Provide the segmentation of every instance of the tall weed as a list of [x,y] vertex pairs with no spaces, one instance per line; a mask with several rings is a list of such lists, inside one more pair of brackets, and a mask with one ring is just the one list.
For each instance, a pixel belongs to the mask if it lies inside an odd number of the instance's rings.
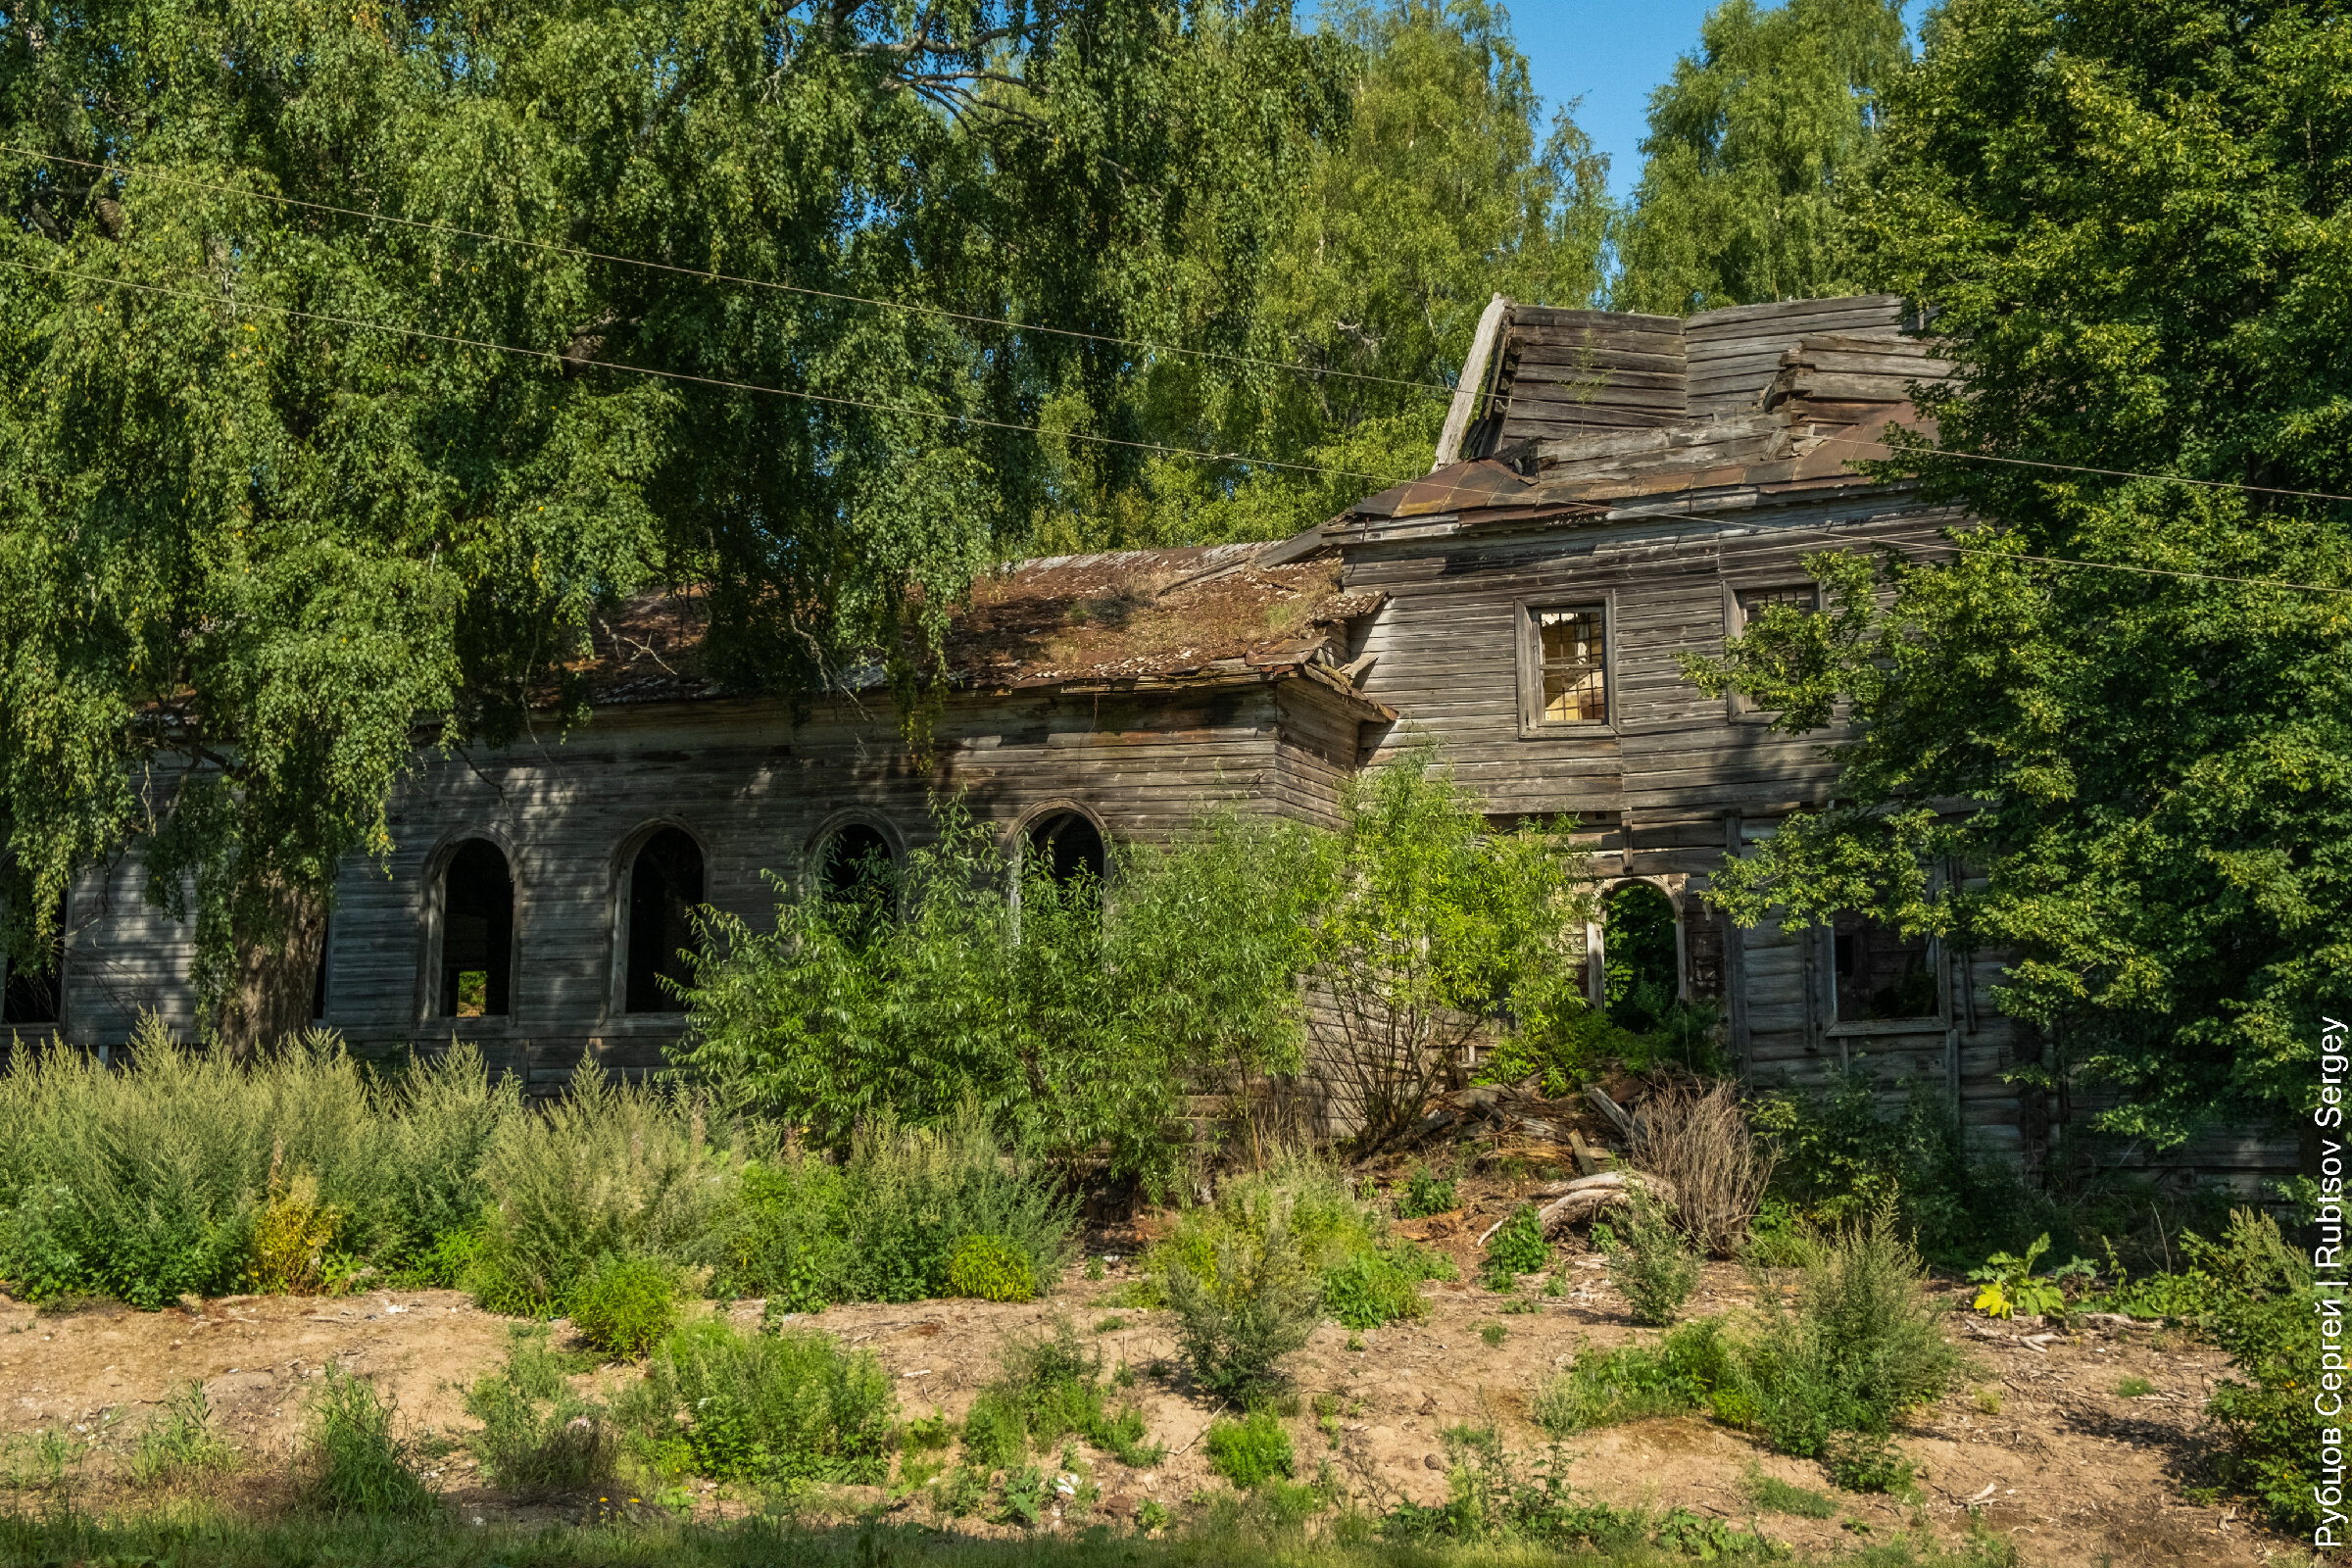
[[329,1367],[313,1394],[304,1436],[305,1498],[317,1510],[333,1515],[423,1520],[438,1511],[438,1499],[416,1473],[407,1445],[392,1436],[393,1411],[365,1380]]
[[1732,1399],[1718,1399],[1718,1410],[1740,1415],[1766,1433],[1781,1450],[1802,1457],[1819,1455],[1834,1432],[1884,1436],[1903,1410],[1941,1396],[1964,1368],[1963,1357],[1942,1338],[1940,1316],[1925,1294],[1922,1262],[1887,1205],[1867,1218],[1825,1235],[1791,1295],[1762,1273],[1757,1278],[1758,1312],[1755,1332],[1732,1364]]
[[485,1152],[482,1177],[493,1201],[472,1285],[484,1307],[524,1316],[564,1311],[576,1291],[607,1258],[645,1257],[681,1268],[720,1263],[725,1233],[740,1202],[744,1152],[723,1142],[699,1100],[670,1088],[617,1084],[589,1064],[576,1073],[568,1097],[501,1125]]
[[704,1319],[680,1327],[656,1353],[646,1378],[616,1402],[614,1415],[660,1451],[682,1449],[694,1471],[714,1477],[776,1484],[818,1482],[878,1484],[888,1476],[890,1432],[898,1410],[890,1381],[870,1351],[847,1352],[819,1330],[743,1334],[721,1320]]
[[509,1490],[575,1491],[607,1483],[613,1471],[617,1446],[604,1408],[571,1393],[564,1358],[551,1349],[545,1325],[517,1325],[513,1328],[505,1365],[475,1382],[464,1398],[466,1411],[483,1424],[471,1444],[489,1481]]
[[[283,1053],[246,1064],[181,1048],[151,1015],[135,1031],[129,1067],[115,1071],[77,1053],[19,1051],[0,1079],[0,1275],[28,1298],[101,1294],[153,1309],[187,1294],[218,1296],[263,1283],[288,1289],[320,1285],[327,1249],[393,1267],[433,1249],[440,1226],[468,1222],[485,1197],[472,1154],[475,1143],[518,1111],[513,1083],[488,1084],[476,1054],[465,1047],[392,1084],[373,1081],[329,1033],[315,1032]],[[256,1254],[257,1227],[272,1222],[268,1258]]]

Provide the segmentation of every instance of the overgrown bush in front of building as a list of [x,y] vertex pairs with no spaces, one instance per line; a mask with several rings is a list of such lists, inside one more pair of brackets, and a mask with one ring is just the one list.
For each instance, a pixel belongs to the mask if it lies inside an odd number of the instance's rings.
[[2315,1491],[2324,1484],[2313,1408],[2314,1391],[2321,1387],[2321,1346],[2341,1347],[2344,1336],[2323,1338],[2327,1324],[2308,1258],[2286,1245],[2273,1216],[2240,1208],[2218,1243],[2187,1234],[2180,1240],[2195,1272],[2222,1285],[2208,1297],[2200,1327],[2230,1354],[2236,1377],[2223,1380],[2208,1401],[2206,1413],[2223,1438],[2216,1465],[2225,1486],[2257,1501],[2280,1529],[2307,1534],[2322,1521]]
[[1116,897],[1087,874],[1056,882],[1042,856],[1016,857],[956,801],[935,802],[935,842],[915,850],[881,893],[888,911],[779,879],[774,928],[761,932],[728,914],[708,914],[678,1063],[729,1104],[807,1127],[821,1146],[845,1152],[857,1129],[886,1110],[908,1128],[944,1127],[972,1102],[986,1106],[997,1136],[1015,1149],[1072,1168],[1106,1151],[1112,1172],[1163,1179],[1173,1165],[1165,1131],[1187,1078],[1240,1087],[1298,1070],[1301,1010],[1295,977],[1307,966],[1318,850],[1311,831],[1292,824],[1213,815],[1169,847],[1112,849],[1106,871]]
[[903,1301],[954,1294],[996,1299],[1027,1299],[1056,1283],[1075,1256],[1076,1199],[1054,1171],[1005,1154],[982,1112],[968,1104],[936,1127],[906,1126],[885,1113],[854,1135],[845,1158],[837,1163],[807,1152],[790,1152],[749,1167],[744,1176],[742,1204],[725,1243],[724,1284],[740,1295],[764,1297],[781,1311],[808,1311],[846,1300]]
[[1479,794],[1456,780],[1427,745],[1346,780],[1328,876],[1315,902],[1313,985],[1320,1004],[1307,1013],[1316,1068],[1359,1126],[1354,1142],[1361,1153],[1386,1149],[1419,1124],[1426,1104],[1473,1036],[1494,1026],[1544,1033],[1556,1019],[1587,1012],[1572,978],[1591,902],[1587,861],[1569,843],[1572,822],[1533,822],[1496,834]]
[[2064,1245],[2072,1231],[2046,1196],[2027,1187],[2015,1167],[1972,1148],[1955,1110],[1941,1095],[1913,1083],[1898,1106],[1886,1105],[1865,1073],[1836,1074],[1819,1092],[1778,1091],[1758,1096],[1747,1105],[1747,1120],[1773,1161],[1769,1192],[1812,1224],[1835,1227],[1858,1222],[1889,1202],[1925,1255],[1948,1266],[1970,1266],[1994,1250],[2022,1251],[2038,1232],[2055,1231]]
[[318,1511],[340,1517],[352,1516],[412,1521],[426,1519],[438,1510],[438,1499],[417,1473],[410,1446],[393,1434],[394,1412],[366,1380],[329,1366],[315,1388],[304,1419],[302,1500]]
[[1803,1458],[1820,1455],[1833,1433],[1886,1436],[1901,1412],[1942,1396],[1964,1368],[1963,1356],[1943,1338],[1939,1312],[1928,1298],[1922,1262],[1888,1205],[1820,1237],[1814,1259],[1801,1270],[1792,1293],[1769,1277],[1758,1276],[1755,1327],[1732,1357],[1727,1386],[1715,1400],[1718,1411],[1761,1430],[1781,1450]]
[[214,1296],[262,1287],[311,1291],[372,1268],[377,1277],[415,1277],[477,1218],[489,1194],[481,1174],[482,1152],[522,1116],[514,1081],[489,1078],[467,1046],[395,1073],[368,1073],[326,1032],[314,1032],[281,1053],[245,1062],[182,1047],[150,1015],[136,1028],[126,1067],[111,1068],[80,1053],[19,1049],[0,1080],[0,1278],[26,1298],[97,1294],[155,1309],[186,1294]]
[[612,1478],[618,1444],[605,1408],[571,1392],[566,1359],[551,1348],[545,1325],[516,1325],[511,1328],[507,1356],[499,1369],[475,1381],[465,1396],[465,1410],[483,1424],[470,1443],[488,1481],[508,1490],[568,1492],[606,1484]]
[[568,1095],[502,1126],[484,1155],[483,1178],[493,1200],[471,1284],[479,1300],[488,1309],[520,1315],[562,1314],[606,1259],[642,1258],[674,1268],[706,1268],[723,1261],[723,1241],[740,1201],[745,1154],[761,1152],[754,1131],[711,1120],[705,1102],[688,1092],[665,1086],[620,1084],[587,1064],[574,1075]]
[[886,1478],[897,1404],[888,1376],[869,1350],[847,1351],[821,1330],[745,1333],[714,1317],[690,1322],[675,1330],[651,1357],[646,1378],[616,1398],[612,1412],[652,1468],[769,1485],[815,1483],[878,1484]]
[[1696,1286],[1701,1263],[1679,1231],[1665,1202],[1637,1183],[1627,1189],[1627,1204],[1618,1218],[1592,1226],[1593,1241],[1607,1255],[1612,1280],[1630,1301],[1636,1322],[1657,1327],[1671,1326]]

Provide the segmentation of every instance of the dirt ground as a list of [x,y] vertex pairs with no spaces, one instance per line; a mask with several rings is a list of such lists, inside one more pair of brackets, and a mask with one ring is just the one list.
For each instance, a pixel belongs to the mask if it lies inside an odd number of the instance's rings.
[[[1749,1469],[1833,1494],[1818,1464],[1774,1456],[1747,1437],[1697,1418],[1650,1421],[1582,1435],[1569,1445],[1577,1489],[1611,1504],[1686,1508],[1749,1524],[1810,1557],[1921,1524],[1958,1536],[1971,1515],[2016,1541],[2028,1564],[2256,1564],[2296,1544],[2248,1525],[2233,1508],[2189,1505],[2181,1491],[2205,1478],[2199,1411],[2226,1363],[2219,1351],[2149,1330],[2038,1337],[1956,1315],[1953,1328],[1977,1362],[1977,1376],[1899,1434],[1899,1447],[1923,1472],[1924,1507],[1842,1494],[1832,1520],[1754,1513],[1741,1489]],[[585,1499],[517,1499],[484,1489],[456,1438],[469,1428],[460,1391],[501,1359],[510,1324],[453,1292],[421,1291],[340,1298],[229,1298],[151,1314],[104,1304],[54,1314],[0,1300],[0,1425],[9,1454],[0,1482],[24,1490],[39,1433],[61,1432],[82,1447],[71,1473],[87,1508],[137,1504],[115,1460],[172,1387],[195,1378],[244,1462],[200,1484],[215,1499],[264,1510],[283,1504],[307,1384],[330,1362],[369,1379],[396,1402],[400,1429],[427,1446],[429,1478],[466,1520],[576,1518]],[[1327,1325],[1293,1364],[1302,1403],[1292,1425],[1303,1474],[1329,1456],[1363,1507],[1444,1497],[1440,1430],[1463,1422],[1497,1424],[1510,1447],[1540,1454],[1547,1441],[1527,1414],[1536,1387],[1586,1344],[1603,1348],[1655,1336],[1633,1326],[1601,1257],[1571,1249],[1558,1259],[1568,1292],[1527,1314],[1500,1314],[1501,1298],[1466,1283],[1427,1285],[1428,1319],[1361,1334]],[[1096,1282],[1073,1271],[1053,1298],[1019,1305],[955,1300],[834,1307],[805,1320],[874,1353],[897,1381],[906,1416],[959,1415],[993,1375],[1000,1347],[1067,1318],[1105,1357],[1140,1370],[1134,1389],[1166,1460],[1147,1473],[1090,1454],[1105,1510],[1118,1515],[1152,1497],[1181,1515],[1195,1494],[1221,1489],[1200,1446],[1214,1410],[1149,1367],[1175,1354],[1168,1313],[1106,1306],[1129,1274],[1117,1261]],[[1401,1227],[1468,1260],[1483,1216],[1450,1214]],[[1737,1308],[1749,1295],[1739,1268],[1710,1264],[1691,1314]],[[1338,1448],[1316,1425],[1310,1398],[1328,1392],[1341,1399]],[[746,1505],[707,1486],[697,1511],[724,1516]],[[1092,1248],[1116,1251],[1136,1246],[1134,1233],[1095,1233]],[[612,1388],[635,1373],[613,1365],[581,1380]],[[757,1323],[761,1302],[708,1307]],[[2135,1375],[2156,1392],[2126,1399],[2115,1389]],[[1506,1331],[1498,1347],[1481,1339],[1490,1323]],[[897,1507],[928,1517],[919,1497]]]

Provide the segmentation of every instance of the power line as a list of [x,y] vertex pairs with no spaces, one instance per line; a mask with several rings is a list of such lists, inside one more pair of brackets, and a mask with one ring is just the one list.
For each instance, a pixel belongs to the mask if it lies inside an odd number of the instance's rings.
[[1203,350],[971,314],[621,256],[554,242],[523,238],[280,195],[121,165],[77,159],[0,143],[0,152],[98,172],[274,203],[297,208],[450,235],[742,286],[934,317],[939,318],[1102,343],[1162,354],[1183,355],[1296,374],[1338,378],[1403,387],[1450,396],[1454,388],[1440,383],[1295,365],[1255,357]]
[[1074,431],[1055,431],[964,414],[911,408],[858,399],[590,359],[571,359],[548,350],[533,350],[478,339],[307,311],[281,305],[222,299],[217,296],[63,269],[41,268],[0,259],[0,266],[37,275],[67,277],[240,312],[259,312],[569,366],[593,367],[662,379],[883,413],[1140,450],[1172,457],[1357,479],[1384,486],[1401,482],[1392,477],[1230,454],[1218,454]]
[[[2295,490],[2192,478],[2180,475],[2137,472],[1936,448],[1916,455],[1922,456],[1989,463],[2101,476],[2150,480],[2202,488],[2306,499],[2352,502],[2352,495]],[[1824,444],[1874,447],[1893,458],[1906,457],[1883,441],[1870,441],[1848,436],[1825,437]]]

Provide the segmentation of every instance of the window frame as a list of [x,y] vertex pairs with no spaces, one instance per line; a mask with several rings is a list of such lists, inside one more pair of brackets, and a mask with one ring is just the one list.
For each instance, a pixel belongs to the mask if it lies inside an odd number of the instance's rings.
[[1836,949],[1837,930],[1834,921],[1819,928],[1818,965],[1825,1035],[1834,1038],[1898,1034],[1942,1034],[1952,1026],[1952,987],[1941,939],[1932,934],[1927,940],[1926,962],[1936,986],[1936,1007],[1934,1013],[1902,1018],[1842,1020],[1838,1015],[1838,989]]
[[[1622,689],[1618,673],[1617,590],[1605,589],[1594,592],[1550,594],[1514,600],[1518,701],[1518,734],[1523,739],[1585,735],[1616,735],[1622,727]],[[1601,614],[1601,670],[1606,717],[1598,720],[1557,720],[1545,718],[1543,691],[1544,666],[1539,616],[1546,612],[1596,611]]]
[[606,972],[606,992],[601,1027],[610,1034],[674,1034],[684,1026],[684,1011],[631,1011],[627,1005],[627,991],[633,875],[637,859],[655,836],[669,828],[683,833],[703,855],[704,905],[712,905],[713,856],[708,836],[680,817],[666,815],[642,821],[617,843],[609,865],[605,928],[609,943]]
[[[423,862],[421,937],[415,1007],[417,1028],[450,1038],[466,1039],[511,1035],[523,1027],[523,975],[526,927],[529,913],[527,868],[515,843],[504,831],[488,826],[466,826],[451,830],[430,852]],[[506,1013],[465,1017],[439,1011],[446,923],[446,878],[453,859],[466,843],[479,839],[492,845],[504,857],[512,891],[512,926],[509,956],[509,1007]]]
[[[1724,584],[1725,622],[1725,642],[1745,632],[1748,621],[1748,611],[1740,601],[1741,594],[1798,589],[1809,591],[1812,602],[1812,613],[1819,614],[1823,610],[1821,584],[1814,579],[1802,577],[1792,581],[1788,574],[1777,574],[1726,580]],[[1744,693],[1735,690],[1727,693],[1727,714],[1732,720],[1755,723],[1769,723],[1780,710],[1760,708]]]

